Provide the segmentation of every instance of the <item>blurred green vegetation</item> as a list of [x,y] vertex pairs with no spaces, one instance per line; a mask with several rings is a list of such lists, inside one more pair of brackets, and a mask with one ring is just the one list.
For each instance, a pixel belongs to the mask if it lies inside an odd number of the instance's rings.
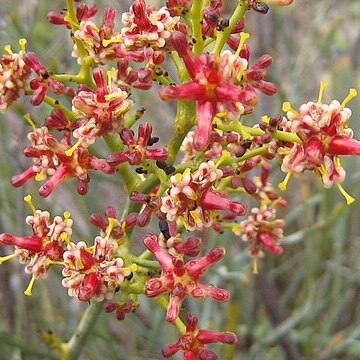
[[[313,176],[292,179],[286,195],[290,205],[282,212],[287,222],[283,256],[275,259],[268,254],[261,263],[260,275],[253,276],[251,262],[240,239],[225,233],[220,240],[227,249],[228,256],[208,273],[208,282],[230,289],[232,296],[228,303],[219,305],[210,300],[188,303],[187,308],[198,313],[202,327],[235,331],[240,341],[235,347],[218,347],[220,359],[322,359],[360,359],[360,353],[360,198],[360,168],[358,159],[350,158],[342,160],[347,175],[344,187],[357,201],[348,207],[337,189],[324,190]],[[328,1],[295,0],[291,7],[273,9],[265,16],[253,13],[247,15],[246,30],[251,33],[252,59],[267,52],[275,58],[269,76],[280,88],[278,95],[271,99],[263,97],[255,116],[280,113],[283,100],[290,100],[295,106],[317,98],[320,80],[329,80],[324,100],[343,99],[351,87],[360,88],[360,1]],[[63,339],[69,338],[87,304],[68,298],[66,290],[60,286],[61,275],[52,270],[47,281],[37,281],[32,298],[24,297],[23,292],[29,279],[15,260],[0,266],[0,350],[2,359],[50,359],[44,339],[49,332]],[[101,314],[81,359],[113,359],[124,360],[159,359],[161,346],[177,339],[177,330],[164,322],[164,310],[143,298],[141,307],[124,321],[118,322],[112,314]],[[29,50],[34,51],[51,70],[61,72],[76,71],[76,62],[70,58],[71,44],[66,29],[46,24],[46,12],[64,8],[64,1],[38,1],[2,0],[0,12],[0,47],[10,42],[15,50],[19,38],[26,36]],[[36,194],[36,185],[32,182],[18,189],[10,188],[9,179],[28,166],[28,161],[21,155],[29,129],[19,114],[30,111],[39,124],[50,109],[45,106],[33,109],[26,100],[19,102],[19,108],[0,115],[0,232],[28,233],[25,221],[28,211],[21,198],[28,193]],[[85,197],[74,195],[72,182],[66,184],[49,199],[33,198],[37,206],[57,214],[70,209],[75,220],[75,238],[85,240],[96,236],[97,230],[87,224],[91,212],[101,213],[108,204],[121,209],[119,185],[116,179],[109,182],[105,176],[95,175],[91,181],[89,195]],[[147,119],[155,122],[157,131],[166,139],[169,135],[173,110],[170,104],[160,104],[146,93]],[[360,133],[360,101],[358,97],[348,105],[354,111],[350,124],[358,138]],[[120,14],[131,1],[98,1],[99,7],[115,6]],[[217,240],[217,234],[207,240],[210,248]],[[274,172],[274,184],[284,174]],[[226,8],[231,11],[233,1],[227,1]]]

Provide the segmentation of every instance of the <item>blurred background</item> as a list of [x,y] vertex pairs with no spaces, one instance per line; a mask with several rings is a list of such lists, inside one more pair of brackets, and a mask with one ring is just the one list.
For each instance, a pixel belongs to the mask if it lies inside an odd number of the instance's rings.
[[[207,274],[207,281],[230,290],[232,295],[228,303],[219,305],[210,300],[187,302],[187,309],[199,314],[201,327],[235,332],[240,340],[236,346],[213,347],[222,359],[346,359],[360,359],[360,186],[360,164],[357,158],[343,158],[342,163],[347,172],[344,188],[357,200],[349,207],[337,189],[323,189],[318,180],[312,176],[291,179],[286,197],[290,205],[280,214],[286,221],[283,256],[275,258],[268,254],[262,261],[260,274],[255,276],[244,244],[231,233],[222,234],[220,242],[226,247],[228,256]],[[252,62],[264,53],[272,54],[274,62],[269,71],[269,79],[279,85],[279,93],[271,98],[263,96],[255,114],[251,115],[252,122],[262,115],[280,113],[282,101],[290,100],[295,108],[302,103],[317,99],[320,80],[327,80],[329,84],[324,96],[324,102],[338,99],[341,103],[352,86],[360,91],[360,2],[352,0],[295,1],[293,5],[285,8],[273,8],[266,16],[253,12],[247,13],[245,30],[251,33]],[[38,184],[31,181],[21,188],[12,188],[9,183],[11,177],[27,168],[30,163],[22,154],[30,128],[20,116],[28,111],[39,125],[50,110],[46,105],[33,109],[25,99],[17,107],[0,115],[0,233],[30,234],[24,218],[30,213],[22,198],[29,193],[33,195],[35,206],[56,215],[68,209],[75,221],[73,239],[89,241],[99,232],[87,221],[92,212],[102,213],[106,206],[113,205],[120,211],[122,202],[119,178],[93,174],[88,195],[83,197],[76,195],[73,181],[65,182],[49,199],[41,199],[37,194]],[[15,259],[0,266],[0,359],[49,359],[44,339],[46,333],[51,332],[62,339],[69,339],[87,305],[69,298],[65,289],[60,286],[61,272],[51,271],[47,281],[37,280],[32,297],[23,296],[29,279]],[[130,360],[161,359],[160,351],[164,344],[176,341],[179,332],[164,321],[164,310],[142,297],[140,309],[122,321],[117,321],[114,314],[102,314],[82,355],[83,360],[107,359]],[[72,45],[65,28],[53,26],[46,22],[47,11],[65,8],[65,1],[2,0],[0,10],[0,48],[9,43],[16,52],[18,39],[25,36],[28,40],[27,49],[35,52],[52,71],[74,73],[77,68],[76,61],[70,57]],[[154,134],[161,137],[163,145],[169,139],[175,104],[159,102],[156,92],[132,93],[139,105],[148,108],[143,119],[154,124]],[[130,6],[131,0],[98,2],[97,24],[101,23],[102,9],[109,6],[116,7],[118,16]],[[348,125],[354,130],[355,138],[360,138],[360,97],[348,104],[354,113]],[[224,17],[230,14],[237,1],[226,1]],[[209,233],[207,243],[209,248],[219,241]],[[103,143],[95,149],[101,157],[107,153]],[[276,184],[284,175],[275,171],[271,178]],[[134,236],[135,247],[141,240],[141,232]],[[2,255],[10,253],[4,246],[0,251]],[[147,1],[155,5],[161,1]]]

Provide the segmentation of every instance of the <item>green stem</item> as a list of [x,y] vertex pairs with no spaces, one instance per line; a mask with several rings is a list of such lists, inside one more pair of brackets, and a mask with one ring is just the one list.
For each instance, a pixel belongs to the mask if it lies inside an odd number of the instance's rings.
[[[129,193],[137,187],[141,182],[139,177],[133,170],[129,164],[124,163],[117,166],[117,170],[119,173],[124,183],[125,189]],[[123,145],[120,139],[115,137],[114,135],[108,135],[103,137],[104,138],[111,152],[121,152],[123,149]]]
[[138,265],[151,269],[160,269],[160,266],[158,262],[156,261],[149,260],[143,259],[139,257],[134,257],[132,261]]
[[[174,323],[174,324],[179,330],[181,334],[185,334],[186,332],[186,327],[185,325],[179,317],[177,317]],[[164,296],[160,295],[155,298],[156,302],[162,306],[163,308],[167,309],[168,305],[168,301],[166,300]]]
[[76,360],[78,359],[95,324],[98,318],[102,311],[102,302],[94,302],[89,305],[83,315],[81,320],[71,338],[67,343],[63,344],[65,356],[62,360]]
[[190,10],[191,23],[192,27],[192,37],[194,38],[195,42],[193,49],[194,54],[198,55],[203,51],[204,45],[204,41],[202,35],[202,29],[201,25],[202,15],[202,0],[194,0],[193,4]]
[[[74,2],[73,0],[66,0],[67,17],[69,21],[71,28],[72,35],[79,28],[79,24],[78,20],[76,16],[76,12]],[[83,44],[79,39],[73,38],[73,40],[76,45],[81,58],[84,58],[87,54],[87,52]]]
[[49,105],[54,108],[60,109],[64,114],[67,118],[68,120],[72,121],[76,120],[79,116],[79,115],[60,104],[59,101],[51,97],[46,95],[43,101]]
[[[240,134],[245,133],[251,136],[262,136],[265,132],[259,128],[256,128],[243,125],[238,122],[224,123],[220,121],[216,121],[217,128],[223,131],[234,131]],[[275,130],[273,134],[273,139],[301,144],[303,143],[296,133],[291,133],[279,130]]]
[[192,102],[182,100],[178,100],[177,105],[177,111],[176,116],[174,121],[173,134],[167,145],[167,149],[169,154],[168,162],[172,165],[184,139],[191,128],[195,122],[195,112],[194,103]]
[[240,0],[234,12],[229,21],[229,26],[220,32],[217,32],[217,35],[215,44],[211,52],[214,54],[220,54],[221,51],[231,33],[232,30],[236,24],[244,15],[248,8],[247,1],[241,0]]

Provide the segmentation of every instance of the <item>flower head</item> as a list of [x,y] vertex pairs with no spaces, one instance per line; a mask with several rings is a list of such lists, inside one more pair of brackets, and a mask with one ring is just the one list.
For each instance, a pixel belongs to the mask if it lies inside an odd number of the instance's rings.
[[132,50],[147,47],[151,47],[155,49],[159,49],[164,48],[176,26],[180,18],[176,16],[172,17],[166,8],[162,8],[157,10],[152,6],[147,6],[144,0],[135,0],[129,10],[129,11],[122,14],[122,22],[124,26],[121,30],[121,35],[123,40],[122,47],[127,50]]
[[194,100],[196,103],[196,111],[198,124],[194,141],[194,145],[197,150],[205,148],[208,145],[214,117],[217,113],[227,111],[239,115],[245,113],[245,106],[253,106],[257,101],[257,94],[253,88],[240,83],[242,76],[248,65],[248,63],[244,58],[226,51],[220,55],[203,53],[199,57],[194,55],[190,49],[184,34],[178,31],[173,33],[172,38],[172,43],[179,54],[182,58],[192,80],[189,82],[174,86],[164,86],[160,91],[160,96],[163,100],[178,99]]
[[70,243],[67,250],[63,255],[65,267],[62,271],[64,278],[62,282],[63,286],[68,288],[68,295],[76,297],[81,301],[89,301],[92,297],[99,301],[106,299],[110,299],[127,276],[131,273],[131,269],[125,267],[122,259],[116,256],[115,252],[118,246],[117,242],[111,238],[98,236],[94,241],[94,246],[89,247],[82,241],[76,244]]
[[160,265],[162,270],[162,275],[158,278],[152,278],[145,283],[145,294],[150,297],[156,296],[165,292],[169,293],[169,305],[167,311],[166,320],[173,323],[179,315],[180,306],[186,295],[190,296],[197,299],[202,299],[206,297],[210,297],[218,301],[227,301],[229,297],[228,291],[202,283],[200,280],[204,272],[211,266],[225,256],[225,249],[221,247],[214,248],[206,255],[186,263],[180,258],[171,256],[167,251],[160,246],[156,235],[152,234],[147,234],[144,239],[145,246],[154,254]]
[[[355,90],[351,88],[349,94],[341,104],[335,99],[329,104],[322,103],[322,96],[327,83],[322,81],[320,90],[319,97],[317,102],[309,102],[300,106],[298,110],[294,110],[289,103],[284,103],[283,108],[287,112],[287,116],[290,122],[290,129],[296,133],[301,141],[300,143],[290,144],[280,150],[280,154],[284,155],[281,168],[285,172],[289,174],[294,173],[301,173],[307,170],[313,171],[321,177],[324,186],[328,188],[335,184],[339,185],[345,178],[345,171],[342,167],[340,161],[339,156],[344,155],[360,155],[360,144],[357,140],[353,139],[353,133],[352,129],[348,128],[348,121],[351,115],[351,110],[344,106],[357,94]],[[279,186],[285,187],[288,177],[285,182]],[[346,198],[351,202],[351,198]]]
[[[49,212],[40,210],[35,208],[31,200],[31,195],[25,197],[25,199],[34,213],[26,218],[26,222],[32,229],[33,234],[29,236],[20,236],[4,233],[0,235],[0,245],[14,245],[15,249],[14,254],[0,259],[0,263],[11,257],[17,256],[22,264],[29,263],[25,268],[25,272],[32,275],[34,279],[40,277],[47,277],[49,267],[60,262],[65,251],[68,243],[72,234],[72,229],[73,221],[70,217],[70,212],[64,212],[63,217],[57,215],[52,221]],[[33,283],[33,279],[25,293],[30,296]]]
[[230,332],[220,332],[204,329],[197,329],[198,319],[195,314],[189,313],[186,318],[186,330],[185,334],[181,335],[177,342],[170,344],[163,348],[162,352],[163,356],[167,358],[172,356],[177,352],[181,350],[183,351],[183,359],[187,360],[206,359],[217,360],[218,358],[214,352],[205,348],[206,344],[219,342],[232,345],[237,342],[237,338],[235,334]]
[[10,106],[20,95],[24,93],[28,85],[28,80],[32,69],[25,63],[24,59],[26,39],[20,39],[19,42],[21,49],[19,53],[13,53],[11,49],[10,45],[5,46],[6,53],[1,56],[0,63],[0,110],[4,110]]
[[33,158],[33,164],[24,172],[13,177],[11,181],[12,185],[16,187],[23,185],[25,182],[32,178],[39,181],[49,178],[46,183],[41,186],[39,190],[39,194],[44,197],[48,197],[56,187],[67,178],[73,177],[77,177],[77,190],[79,194],[85,194],[88,188],[88,184],[90,180],[88,173],[89,169],[99,170],[107,174],[111,174],[115,171],[114,167],[108,164],[105,160],[99,159],[89,153],[86,147],[82,146],[80,140],[72,146],[69,139],[68,133],[66,133],[60,142],[53,136],[51,135],[46,127],[35,129],[35,130],[27,135],[31,145],[24,150],[25,156]]
[[167,220],[172,221],[180,219],[186,228],[191,231],[196,229],[201,230],[212,225],[214,215],[216,210],[226,210],[236,215],[244,215],[248,209],[245,204],[228,199],[220,193],[215,191],[214,187],[223,176],[222,170],[218,169],[213,160],[200,164],[199,169],[193,172],[189,169],[185,170],[183,174],[177,174],[171,177],[170,180],[172,185],[168,192],[168,195],[164,195],[161,199],[162,203],[160,209],[166,216]]

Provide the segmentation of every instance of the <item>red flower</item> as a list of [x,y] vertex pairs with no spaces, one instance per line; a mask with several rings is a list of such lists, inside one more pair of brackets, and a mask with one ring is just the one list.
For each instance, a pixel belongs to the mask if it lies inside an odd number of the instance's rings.
[[257,94],[253,88],[245,85],[239,87],[238,80],[238,75],[244,71],[247,67],[247,61],[239,56],[225,52],[221,55],[203,53],[198,57],[193,54],[190,49],[185,36],[183,33],[176,31],[172,34],[172,42],[175,48],[183,60],[192,80],[186,83],[174,86],[164,86],[160,91],[160,96],[163,100],[176,99],[196,100],[196,110],[198,125],[194,141],[195,148],[199,150],[207,146],[209,142],[210,133],[212,128],[212,122],[216,113],[224,110],[219,106],[224,106],[229,111],[233,113],[244,113],[244,106],[251,106],[256,104],[257,100]]
[[181,336],[176,343],[168,344],[162,351],[163,357],[170,357],[180,350],[183,350],[183,359],[188,360],[205,359],[214,360],[218,359],[217,354],[203,346],[207,344],[219,342],[232,345],[237,342],[237,338],[235,334],[230,332],[217,332],[212,330],[202,329],[197,330],[198,319],[195,314],[191,313],[187,315],[186,322],[186,333]]
[[151,138],[152,126],[150,123],[139,124],[138,133],[138,139],[136,140],[134,139],[134,135],[132,131],[126,128],[122,129],[120,136],[123,142],[128,148],[129,150],[119,153],[115,153],[108,155],[108,160],[110,164],[117,165],[124,162],[127,162],[132,165],[136,165],[140,164],[143,159],[156,160],[166,160],[168,156],[168,151],[164,148],[147,149],[147,147],[158,141],[158,138]]
[[32,145],[24,149],[25,156],[33,158],[33,164],[24,172],[13,177],[11,181],[12,185],[17,187],[22,185],[31,178],[38,180],[43,180],[49,177],[51,178],[39,188],[39,194],[44,197],[48,197],[56,187],[67,178],[73,177],[77,177],[77,192],[82,195],[87,193],[88,185],[90,179],[87,173],[89,169],[99,170],[104,173],[109,174],[114,172],[115,168],[102,159],[99,159],[89,153],[87,149],[78,142],[73,147],[69,142],[69,133],[65,134],[62,140],[59,143],[56,138],[49,134],[47,127],[43,127],[32,132],[27,135]]
[[201,277],[207,268],[211,266],[225,256],[225,249],[222,247],[213,248],[206,256],[192,260],[185,264],[182,259],[173,257],[166,252],[159,244],[156,235],[152,234],[147,234],[144,239],[144,244],[156,257],[162,269],[162,273],[161,277],[148,280],[145,285],[145,294],[151,298],[167,291],[170,297],[167,311],[166,320],[173,323],[179,314],[180,306],[186,295],[199,299],[207,297],[211,297],[216,300],[221,301],[227,301],[229,297],[228,291],[199,282]]

